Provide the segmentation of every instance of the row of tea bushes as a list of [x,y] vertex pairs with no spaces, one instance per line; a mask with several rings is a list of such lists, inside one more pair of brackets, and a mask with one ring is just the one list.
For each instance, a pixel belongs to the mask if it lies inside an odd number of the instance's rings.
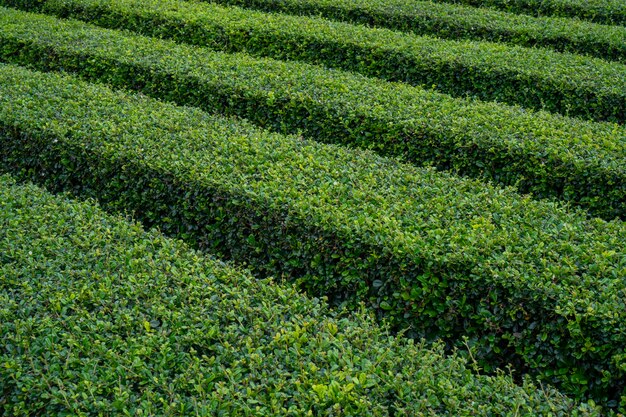
[[[277,12],[305,16],[322,16],[326,18],[371,26],[381,27],[423,35],[433,35],[441,38],[483,40],[530,47],[547,47],[562,51],[587,54],[610,60],[626,61],[626,27],[602,25],[576,19],[545,17],[536,17],[509,13],[491,9],[428,1],[382,0],[213,0],[208,4],[217,4],[239,6],[270,12]],[[34,5],[32,0],[4,0],[5,4],[34,8],[50,2],[50,0],[38,0]],[[51,0],[55,3],[62,0]]]
[[[123,0],[112,2],[105,0],[49,0],[43,4],[43,10],[60,16],[77,18],[110,28],[132,30],[147,35],[171,39],[232,52],[244,51],[283,60],[301,60],[415,85],[424,85],[454,96],[470,96],[596,120],[623,123],[626,119],[626,65],[577,55],[563,54],[543,49],[513,47],[485,42],[453,41],[411,35],[380,29],[373,29],[315,18],[270,14],[237,8],[168,0]],[[618,42],[626,49],[626,35]],[[14,0],[1,0],[0,4],[13,4]]]
[[[436,30],[443,30],[448,24],[451,31],[461,31],[473,20],[480,24],[484,22],[478,15],[487,13],[494,18],[496,27],[503,27],[507,21],[526,22],[530,26],[543,20],[523,19],[517,20],[502,13],[494,13],[491,9],[534,16],[554,16],[586,20],[606,25],[626,25],[626,4],[621,0],[445,0],[426,1],[422,0],[203,0],[209,3],[236,5],[264,10],[309,15],[319,15],[337,19],[345,19],[358,23],[373,24],[403,30],[418,30],[418,24],[431,26]],[[16,3],[32,9],[38,8],[45,0],[10,0]],[[444,19],[444,13],[452,15],[457,19]],[[539,32],[548,33],[549,29],[538,27]],[[482,8],[478,10],[457,5],[465,5]],[[568,32],[570,39],[575,37],[574,32]],[[417,23],[405,21],[416,19]],[[441,22],[441,26],[435,25],[437,21]],[[590,26],[580,26],[585,29]]]
[[137,90],[154,97],[200,107],[205,110],[243,116],[262,126],[283,132],[301,132],[312,138],[374,149],[385,155],[393,155],[418,164],[429,163],[470,176],[486,178],[541,197],[556,197],[584,207],[593,214],[607,218],[624,217],[626,212],[626,134],[623,127],[604,123],[594,123],[490,103],[456,99],[423,89],[304,64],[256,58],[242,54],[227,54],[156,39],[128,35],[75,22],[0,8],[0,59],[40,68],[77,72],[83,77]]
[[488,377],[473,374],[471,365],[456,355],[444,356],[441,345],[426,349],[425,344],[390,336],[364,313],[340,314],[328,309],[320,300],[306,298],[289,286],[253,279],[250,275],[199,254],[155,232],[144,232],[138,225],[107,215],[93,205],[57,197],[31,185],[16,185],[8,176],[0,177],[0,414],[9,416],[132,415],[213,416],[217,415],[294,416],[323,415],[364,416],[510,415],[581,416],[599,415],[591,405],[577,405],[550,388],[542,390],[527,380],[520,388],[507,376]]
[[41,182],[50,187],[96,198],[108,207],[134,212],[139,219],[222,257],[246,264],[261,275],[293,279],[312,294],[327,295],[332,303],[354,307],[363,301],[398,329],[407,327],[410,337],[445,338],[452,344],[467,335],[479,365],[487,369],[512,363],[573,394],[615,405],[624,389],[626,371],[625,330],[626,231],[622,223],[588,219],[581,213],[571,213],[552,203],[538,202],[503,189],[400,163],[370,153],[264,132],[246,123],[111,90],[66,76],[37,73],[16,67],[0,67],[0,125],[3,169]]
[[441,2],[462,4],[483,7],[489,7],[510,12],[540,16],[558,16],[569,17],[612,25],[626,25],[626,3],[622,0],[518,0],[436,0]]

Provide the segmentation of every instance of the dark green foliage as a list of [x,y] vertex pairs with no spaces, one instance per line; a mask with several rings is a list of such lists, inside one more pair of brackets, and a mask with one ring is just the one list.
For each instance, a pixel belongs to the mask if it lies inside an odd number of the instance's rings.
[[96,198],[108,207],[131,211],[144,222],[225,258],[245,262],[260,275],[293,279],[312,294],[329,296],[330,302],[355,307],[362,301],[398,328],[408,328],[409,336],[442,337],[452,343],[466,334],[481,366],[492,369],[510,362],[577,396],[590,395],[598,401],[619,401],[626,374],[626,230],[623,223],[588,219],[581,213],[570,213],[554,203],[538,202],[503,189],[403,164],[364,151],[347,149],[261,131],[247,124],[137,96],[131,96],[55,74],[41,74],[5,65],[0,69],[0,120],[3,169],[57,188]]
[[486,178],[541,197],[556,197],[587,208],[593,214],[607,218],[626,217],[626,132],[621,126],[588,122],[496,104],[457,99],[422,89],[298,63],[288,63],[236,54],[231,55],[144,37],[130,36],[76,22],[66,22],[53,18],[0,8],[0,57],[5,60],[29,65],[42,69],[73,71],[90,80],[100,80],[116,86],[132,88],[155,97],[201,107],[207,111],[233,114],[248,118],[260,125],[282,132],[301,132],[314,139],[371,148],[385,155],[393,155],[418,164],[428,163],[466,175]]
[[[504,12],[496,10],[453,4],[414,0],[409,1],[405,0],[211,0],[210,3],[247,7],[268,12],[278,12],[306,16],[321,16],[331,19],[386,28],[423,35],[434,35],[442,38],[484,40],[531,47],[536,46],[552,48],[561,51],[587,54],[605,59],[622,61],[626,60],[626,27],[601,25],[575,19],[544,17],[535,17]],[[28,0],[2,0],[6,4],[30,6],[32,2]],[[49,0],[44,3],[54,3],[54,8],[66,0]]]
[[587,405],[578,406],[552,389],[541,389],[528,381],[519,388],[507,376],[488,377],[474,375],[464,360],[455,355],[444,356],[440,345],[427,349],[423,344],[388,336],[364,313],[338,315],[317,299],[307,299],[289,286],[253,279],[247,274],[193,252],[180,243],[115,217],[107,216],[94,206],[53,196],[34,186],[17,186],[7,177],[0,176],[0,393],[0,414],[8,416],[126,415],[211,416],[297,416],[318,415],[364,416],[503,415],[590,416],[599,414]]
[[[268,14],[240,9],[168,0],[123,0],[113,4],[108,0],[49,0],[43,8],[46,12],[78,18],[111,28],[128,29],[146,34],[234,52],[242,51],[269,56],[278,59],[301,60],[407,83],[427,86],[455,96],[469,96],[555,112],[598,121],[626,122],[626,66],[597,59],[539,49],[515,47],[484,42],[450,41],[404,34],[382,29],[372,29],[322,19]],[[626,35],[618,43],[626,50]],[[1,0],[0,4],[14,4],[13,0]]]
[[490,7],[511,12],[540,16],[560,16],[577,18],[607,24],[622,25],[626,25],[626,3],[622,0],[436,0],[442,2],[464,4],[483,7]]

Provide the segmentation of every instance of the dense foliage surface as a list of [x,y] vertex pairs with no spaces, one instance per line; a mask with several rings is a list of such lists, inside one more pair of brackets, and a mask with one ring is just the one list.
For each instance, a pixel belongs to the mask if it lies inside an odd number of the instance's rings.
[[206,110],[243,116],[261,125],[283,132],[301,132],[314,139],[370,148],[420,164],[429,163],[470,176],[484,177],[534,193],[537,197],[557,197],[581,206],[605,218],[624,217],[626,212],[626,129],[617,125],[587,122],[495,104],[458,99],[402,84],[393,84],[344,72],[329,70],[309,65],[256,58],[242,54],[226,54],[139,36],[130,36],[77,22],[65,22],[54,18],[0,8],[0,57],[14,62],[27,64],[41,69],[73,71],[88,79],[105,81],[114,85],[132,88],[155,97],[200,107]]
[[520,415],[589,416],[598,414],[590,407],[575,405],[550,389],[543,390],[527,381],[522,388],[514,385],[509,377],[477,377],[465,361],[456,356],[444,356],[440,346],[431,348],[385,334],[365,314],[337,315],[317,299],[307,299],[292,288],[261,280],[193,252],[181,244],[116,217],[107,216],[92,205],[53,196],[33,186],[17,186],[7,176],[0,176],[0,393],[0,414],[9,416],[120,415],[268,416],[287,415],[404,416]]
[[[587,54],[607,59],[624,61],[626,54],[626,27],[595,24],[588,21],[549,17],[536,17],[462,5],[418,0],[226,0],[211,0],[212,4],[232,5],[272,12],[278,12],[304,16],[322,16],[326,18],[354,23],[388,28],[422,35],[426,34],[443,38],[485,40],[524,46],[538,46],[551,48],[561,51]],[[5,4],[25,6],[31,8],[54,4],[53,9],[58,8],[60,3],[69,3],[65,0],[4,0]]]
[[609,24],[622,25],[626,25],[626,3],[622,0],[436,0],[447,2],[473,5],[483,7],[492,7],[497,9],[526,14],[535,15],[543,15],[572,17],[576,19],[582,19]]
[[333,302],[354,306],[363,301],[413,336],[456,338],[467,334],[476,348],[481,367],[491,368],[513,362],[548,381],[562,384],[571,392],[592,392],[602,400],[619,398],[626,370],[625,331],[626,230],[621,222],[608,223],[569,213],[555,204],[535,202],[509,191],[394,162],[364,151],[348,150],[261,131],[247,124],[112,91],[66,77],[4,66],[0,72],[0,125],[2,129],[4,167],[57,189],[61,188],[98,198],[109,206],[134,211],[138,217],[223,256],[247,263],[260,274],[294,279],[312,294],[328,294]]
[[[625,3],[619,0],[0,0],[0,172],[47,187],[48,191],[0,177],[0,415],[148,415],[428,415],[588,415],[626,413],[626,48]],[[103,213],[97,206],[131,217],[161,231],[145,232],[137,225]],[[81,203],[47,193],[64,191],[94,200]],[[218,258],[248,269],[244,272],[212,259]]]
[[[268,14],[241,9],[189,3],[182,3],[178,0],[122,0],[112,4],[107,0],[51,0],[43,5],[44,10],[63,16],[77,17],[109,27],[135,30],[147,34],[232,51],[245,51],[269,56],[279,59],[296,59],[418,85],[424,85],[457,96],[471,96],[597,120],[624,123],[626,119],[626,65],[576,55],[563,54],[543,49],[514,47],[486,42],[448,41],[425,36],[419,37],[387,30],[366,28],[322,19]],[[30,17],[32,25],[42,31],[49,25]],[[12,4],[14,0],[2,0],[0,4]],[[13,15],[15,21],[29,19]]]

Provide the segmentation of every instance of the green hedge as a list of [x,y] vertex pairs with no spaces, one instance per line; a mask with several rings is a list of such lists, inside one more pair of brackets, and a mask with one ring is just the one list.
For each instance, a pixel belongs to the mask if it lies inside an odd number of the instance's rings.
[[[209,4],[213,3],[246,7],[269,12],[278,12],[306,16],[322,16],[326,18],[414,33],[420,35],[434,35],[441,38],[483,40],[495,42],[501,42],[529,47],[547,47],[562,51],[586,54],[610,60],[626,61],[626,28],[602,25],[574,19],[543,17],[534,17],[509,13],[490,9],[427,1],[387,0],[212,0]],[[4,4],[23,5],[30,7],[39,7],[44,1],[38,0],[34,5],[32,0],[4,0]],[[54,0],[55,3],[64,0]]]
[[354,307],[363,300],[396,328],[407,328],[409,337],[445,338],[451,343],[466,334],[477,351],[474,356],[487,370],[513,362],[519,371],[529,371],[577,396],[590,395],[598,401],[619,401],[626,378],[626,285],[626,228],[622,222],[607,222],[564,210],[556,204],[525,199],[514,192],[385,159],[367,151],[353,150],[265,132],[241,122],[122,93],[54,74],[40,74],[13,67],[2,67],[0,74],[0,124],[3,170],[41,182],[53,189],[63,189],[99,199],[107,208],[133,211],[142,221],[227,259],[245,263],[259,274],[294,280],[312,294],[328,296],[331,303]]
[[571,17],[611,25],[626,25],[626,3],[622,0],[436,0],[449,3],[453,3],[470,5],[482,7],[490,7],[516,13],[528,14],[538,16],[556,16]]
[[0,59],[34,66],[38,68],[74,71],[84,77],[138,90],[155,97],[201,107],[208,111],[234,114],[251,119],[257,124],[283,132],[301,132],[315,139],[371,148],[383,154],[398,156],[415,163],[431,163],[440,168],[516,186],[523,192],[531,192],[540,197],[557,197],[586,208],[592,213],[605,218],[626,217],[626,131],[615,125],[593,123],[489,103],[457,99],[421,89],[308,65],[253,58],[242,54],[229,55],[153,39],[126,35],[76,22],[66,22],[51,18],[0,8]]
[[57,197],[33,186],[18,186],[6,176],[0,176],[0,333],[0,414],[9,416],[126,415],[163,415],[188,416],[243,415],[272,416],[340,415],[349,416],[513,415],[580,416],[599,415],[590,405],[579,406],[550,389],[542,390],[528,381],[518,388],[509,377],[475,376],[470,366],[458,356],[444,356],[440,345],[428,349],[422,344],[387,336],[365,314],[341,315],[329,310],[322,301],[306,298],[290,287],[253,279],[247,274],[193,252],[181,244],[116,217],[109,216],[91,205]]
[[[539,49],[514,47],[483,42],[449,41],[403,34],[381,29],[373,29],[320,19],[269,14],[253,11],[177,1],[141,0],[123,0],[112,3],[107,0],[50,0],[43,9],[56,15],[76,17],[111,28],[128,29],[152,36],[171,38],[180,41],[234,52],[243,51],[283,60],[301,60],[416,85],[424,85],[455,96],[469,96],[555,112],[599,121],[626,122],[626,66],[597,59]],[[1,0],[0,4],[14,4],[14,0]],[[626,37],[619,43],[626,49]]]

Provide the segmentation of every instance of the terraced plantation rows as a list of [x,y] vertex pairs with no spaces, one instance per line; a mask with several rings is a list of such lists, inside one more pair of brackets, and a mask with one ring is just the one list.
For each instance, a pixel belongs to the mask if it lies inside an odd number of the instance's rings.
[[[522,16],[481,8],[410,0],[335,2],[305,0],[237,2],[251,9],[200,2],[137,0],[0,0],[0,25],[0,171],[13,175],[0,179],[0,325],[5,344],[0,350],[0,410],[11,415],[107,414],[234,415],[621,415],[626,403],[626,130],[626,67],[619,62],[620,28],[564,18]],[[490,30],[464,31],[461,27],[479,16],[496,22]],[[94,208],[132,216],[151,232]],[[244,273],[206,256],[212,256],[249,269]],[[47,194],[66,191],[88,203]],[[498,36],[508,24],[515,36]],[[524,24],[533,36],[522,42]],[[541,45],[576,54],[530,47]],[[387,325],[399,335],[387,337]]]
[[[539,46],[577,53],[582,53],[612,60],[623,60],[626,47],[624,43],[626,27],[596,24],[586,21],[549,17],[539,18],[494,10],[428,1],[389,0],[385,1],[357,0],[214,0],[210,3],[249,7],[254,9],[272,12],[280,12],[306,16],[317,16],[360,24],[382,27],[423,35],[434,35],[450,39],[463,39],[486,40],[524,46]],[[544,0],[539,4],[533,3],[533,10],[549,2]],[[11,0],[13,4],[24,4],[22,0]]]
[[445,356],[440,345],[431,348],[389,335],[364,314],[336,314],[319,301],[306,298],[289,286],[279,286],[268,280],[254,280],[250,275],[196,253],[180,243],[142,230],[138,225],[107,215],[92,205],[57,197],[33,186],[16,185],[10,178],[0,175],[0,243],[2,284],[0,288],[0,333],[4,346],[0,371],[3,414],[14,416],[38,414],[49,416],[64,412],[78,414],[159,415],[300,415],[315,414],[420,416],[441,414],[450,415],[503,414],[517,409],[518,414],[594,416],[592,407],[579,406],[551,389],[544,390],[528,381],[518,388],[508,376],[477,376],[471,372],[471,365],[456,355]]
[[153,96],[208,110],[245,117],[261,125],[285,133],[302,133],[317,140],[361,146],[420,164],[430,164],[466,175],[482,177],[543,197],[557,197],[589,209],[592,213],[609,219],[624,216],[626,200],[625,128],[614,124],[593,123],[489,103],[458,99],[402,84],[394,84],[349,73],[329,70],[304,64],[254,58],[243,54],[226,54],[139,36],[132,36],[76,22],[66,22],[44,16],[0,9],[0,56],[8,61],[46,70],[72,70],[88,80],[99,80],[121,87],[131,88]]
[[[579,53],[622,62],[626,61],[626,28],[558,18],[538,18],[478,8],[421,1],[372,2],[368,0],[355,1],[287,0],[276,1],[226,0],[217,3],[247,6],[270,12],[284,12],[302,16],[322,16],[329,19],[392,29],[422,35],[434,35],[449,39],[485,40],[523,46],[542,46],[565,52]],[[284,15],[256,13],[248,9],[222,8],[210,3],[190,3],[145,1],[115,2],[96,0],[84,1],[40,0],[34,4],[29,0],[3,0],[3,4],[32,11],[41,10],[63,16],[77,16],[95,20],[110,27],[121,27],[129,24],[132,16],[136,20],[132,23],[138,24],[137,16],[160,21],[157,26],[141,25],[142,33],[157,33],[166,37],[182,36],[181,31],[164,25],[169,22],[185,23],[185,41],[210,43],[215,27],[223,29],[219,34],[223,36],[248,36],[271,31],[276,35],[287,29],[298,35],[318,36],[329,32],[329,26],[334,29],[335,41],[341,32],[349,33],[348,40],[362,39],[368,41],[368,34],[376,33],[379,43],[388,48],[403,44],[410,44],[411,37],[383,31],[370,31],[354,26],[348,26],[317,19],[306,19]],[[259,39],[252,42],[246,42],[244,46],[258,48]],[[294,42],[294,37],[282,36],[280,42]],[[226,45],[231,48],[243,45],[231,42]],[[307,31],[293,31],[300,26],[306,27]],[[284,53],[281,48],[273,48],[274,53]]]
[[[390,31],[371,29],[317,19],[266,14],[234,8],[225,8],[208,5],[181,6],[179,1],[164,1],[126,0],[112,4],[107,0],[77,0],[73,2],[52,0],[43,4],[42,9],[60,16],[78,17],[107,27],[128,29],[152,35],[224,50],[228,52],[246,51],[279,59],[292,59],[341,68],[391,80],[426,86],[457,96],[471,95],[481,99],[495,100],[603,121],[623,123],[626,118],[626,65],[610,63],[595,59],[537,49],[507,47],[497,44],[440,40],[430,37],[418,37]],[[16,24],[34,25],[35,31],[28,34],[40,41],[51,21],[5,13],[4,20],[8,18]],[[18,28],[14,27],[8,32],[14,36]]]
[[[501,20],[503,15],[494,14],[492,10],[497,10],[525,15],[555,17],[575,17],[569,21],[575,26],[579,20],[595,22],[610,25],[624,25],[626,21],[626,5],[620,0],[457,0],[435,0],[431,2],[416,0],[257,0],[209,0],[214,3],[240,5],[258,9],[291,13],[320,14],[335,18],[339,16],[349,16],[359,23],[373,23],[385,25],[383,16],[391,19],[393,27],[402,30],[415,27],[412,23],[406,22],[414,15],[428,15],[440,17],[435,11],[445,11],[451,14],[467,14],[480,21],[479,15],[498,16]],[[451,7],[446,4],[476,6],[478,10],[469,8]],[[551,28],[543,28],[549,32]]]

